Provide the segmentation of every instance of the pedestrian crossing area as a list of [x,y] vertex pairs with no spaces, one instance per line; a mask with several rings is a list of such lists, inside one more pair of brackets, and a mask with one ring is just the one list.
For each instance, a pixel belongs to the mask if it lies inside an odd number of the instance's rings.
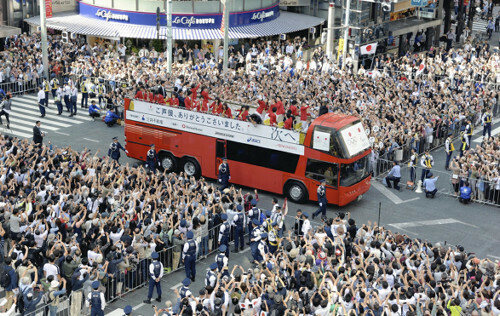
[[479,18],[475,17],[473,21],[472,28],[472,32],[481,33],[486,33],[487,24],[488,24],[486,20]]
[[6,128],[6,121],[5,116],[2,116],[3,125],[0,126],[0,130],[2,134],[6,134],[23,138],[32,138],[34,125],[37,120],[41,120],[41,127],[42,131],[48,134],[55,133],[66,135],[70,134],[60,131],[93,120],[88,115],[88,109],[82,109],[78,103],[78,111],[76,116],[70,117],[64,106],[62,115],[58,115],[57,108],[51,96],[49,98],[49,106],[46,110],[45,118],[41,118],[36,95],[25,95],[12,98],[12,109],[10,113],[10,128]]

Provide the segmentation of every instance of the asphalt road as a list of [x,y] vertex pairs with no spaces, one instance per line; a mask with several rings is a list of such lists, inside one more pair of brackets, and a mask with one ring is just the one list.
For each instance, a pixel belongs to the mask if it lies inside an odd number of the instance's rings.
[[[456,199],[439,193],[435,199],[426,199],[424,195],[407,190],[397,191],[387,189],[380,182],[372,181],[372,187],[361,200],[341,208],[334,206],[328,207],[328,216],[334,216],[335,212],[349,212],[359,225],[364,223],[378,221],[380,205],[380,225],[392,230],[435,243],[439,241],[454,245],[462,245],[470,252],[475,252],[478,256],[493,259],[500,259],[500,231],[497,227],[500,219],[500,208],[478,204],[462,205]],[[59,146],[69,146],[77,150],[88,148],[95,152],[100,149],[101,155],[106,155],[113,136],[118,136],[121,143],[124,144],[123,127],[117,126],[109,128],[101,121],[87,121],[68,127],[63,127],[48,133],[44,141]],[[111,313],[129,304],[136,307],[136,314],[151,314],[152,310],[141,302],[146,298],[147,288],[142,288],[107,306],[106,313]],[[163,299],[175,299],[173,290],[184,278],[184,271],[178,271],[168,275],[162,280]],[[206,270],[215,258],[212,256],[197,263],[197,281],[191,287],[195,294],[203,285]],[[300,205],[290,203],[286,226],[291,228],[297,207],[312,214],[318,207],[315,203]],[[250,251],[230,256],[230,270],[234,264],[250,267]],[[275,195],[261,192],[259,206],[265,209],[271,207],[271,200]],[[433,153],[437,168],[444,163],[444,154],[441,148]],[[137,164],[137,160],[122,156],[121,163]],[[284,196],[277,196],[281,204]],[[498,128],[500,124],[496,122],[493,129]],[[33,117],[32,127],[38,117]],[[448,184],[443,182],[443,187]]]

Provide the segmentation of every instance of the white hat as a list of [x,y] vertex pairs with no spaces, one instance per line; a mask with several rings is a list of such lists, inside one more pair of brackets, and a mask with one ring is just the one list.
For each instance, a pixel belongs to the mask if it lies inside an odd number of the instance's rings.
[[0,307],[4,306],[9,301],[5,298],[2,298],[0,301]]
[[51,280],[50,286],[51,288],[55,288],[59,287],[59,282],[57,280],[53,280],[52,282]]

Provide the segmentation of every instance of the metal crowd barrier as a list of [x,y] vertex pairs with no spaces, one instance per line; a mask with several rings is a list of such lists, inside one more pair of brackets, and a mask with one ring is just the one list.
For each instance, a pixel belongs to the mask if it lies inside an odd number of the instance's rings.
[[[76,313],[71,314],[70,310],[72,299],[71,293],[70,295],[60,299],[58,306],[57,304],[56,315],[59,316],[78,316],[83,314],[78,310],[78,314],[74,314]],[[52,304],[44,304],[37,306],[34,311],[27,311],[23,313],[23,316],[45,316],[50,315],[50,308]],[[16,314],[17,316],[22,314]]]
[[19,95],[23,95],[29,93],[33,93],[38,91],[38,88],[42,82],[42,79],[38,78],[40,79],[26,80],[17,80],[13,82],[4,82],[0,83],[0,87],[5,93],[9,92],[14,96]]
[[[110,274],[100,280],[105,289],[104,293],[107,302],[112,302],[118,299],[123,299],[123,296],[136,290],[137,289],[148,285],[149,279],[149,265],[151,262],[151,258],[144,258],[135,263],[129,262],[130,267],[126,271],[118,271],[112,275]],[[184,268],[181,262],[182,252],[176,252],[174,246],[170,246],[159,252],[159,261],[164,265],[164,276]],[[208,239],[208,247],[206,256],[218,251],[218,238],[220,225],[209,229],[207,236],[204,237]],[[203,236],[199,243],[199,252],[197,255],[197,262],[201,260],[202,256],[202,246]],[[231,233],[229,241],[233,241],[233,237]]]

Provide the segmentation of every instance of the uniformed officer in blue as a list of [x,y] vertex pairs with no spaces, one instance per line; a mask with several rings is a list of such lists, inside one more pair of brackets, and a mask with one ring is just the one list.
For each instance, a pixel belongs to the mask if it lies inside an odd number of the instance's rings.
[[[216,255],[215,260],[215,261],[217,265],[218,272],[223,273],[224,273],[224,268],[226,268],[228,264],[228,258],[225,254],[227,250],[227,246],[225,245],[221,245],[219,248],[219,254]],[[226,269],[226,273],[227,275],[227,271]]]
[[243,251],[244,247],[244,234],[245,216],[243,212],[242,213],[243,209],[242,205],[237,205],[236,209],[237,213],[233,216],[233,219],[232,226],[234,226],[234,242],[235,248],[234,248],[233,252],[238,253],[238,248]]
[[150,148],[147,153],[146,162],[146,167],[149,168],[154,174],[156,171],[156,167],[159,166],[159,161],[158,156],[155,149],[155,145],[151,143]]
[[260,223],[257,219],[253,219],[252,222],[252,227],[253,225],[250,235],[250,244],[252,256],[254,260],[254,263],[259,263],[258,260],[259,256],[258,255],[258,246],[260,239],[261,232],[259,227]]
[[258,260],[257,258],[258,263],[262,263],[266,258],[268,256],[265,256],[269,253],[268,240],[267,242],[268,236],[268,234],[266,233],[262,233],[260,236],[260,241],[258,245]]
[[89,293],[87,303],[90,308],[91,316],[104,316],[104,310],[106,306],[105,297],[103,293],[98,290],[100,284],[99,281],[94,281],[91,285],[93,290]]
[[317,195],[319,207],[317,211],[313,213],[313,219],[321,213],[322,214],[322,218],[326,218],[326,209],[327,205],[326,190],[325,186],[326,180],[322,179],[320,185],[317,190]]
[[216,262],[213,262],[210,266],[209,270],[207,272],[205,279],[205,286],[210,286],[214,289],[217,282],[217,272],[218,266]]
[[227,214],[223,213],[222,215],[221,213],[221,219],[223,222],[220,227],[219,231],[218,242],[219,240],[219,245],[225,245],[227,249],[226,252],[226,256],[229,257],[229,248],[230,230],[230,226],[227,222],[228,217]]
[[154,288],[156,287],[158,298],[157,296],[156,301],[161,302],[161,297],[162,293],[161,286],[161,279],[163,276],[163,264],[158,260],[160,255],[156,252],[153,252],[151,256],[153,260],[149,266],[149,276],[150,274],[149,283],[149,287],[148,291],[147,300],[144,300],[144,303],[149,304],[151,303],[151,299],[153,295]]
[[185,278],[182,283],[184,285],[180,288],[179,293],[179,295],[181,300],[192,295],[192,293],[189,288],[190,283],[191,285],[191,281],[189,278]]
[[193,240],[194,236],[193,232],[189,231],[186,235],[188,240],[185,243],[183,247],[183,255],[182,255],[185,266],[186,279],[187,278],[194,282],[196,273],[196,255],[198,252],[198,246],[195,240]]
[[260,218],[261,210],[255,205],[257,205],[257,201],[256,199],[252,199],[251,202],[252,207],[248,212],[248,226],[249,240],[249,244],[251,244],[251,233],[253,228],[252,223],[254,219],[258,220],[260,225]]
[[113,137],[113,141],[110,145],[110,146],[108,150],[108,156],[119,163],[120,153],[119,151],[122,150],[127,153],[129,152],[118,142],[118,137]]
[[483,115],[482,119],[483,127],[483,134],[482,132],[483,137],[483,139],[485,135],[488,134],[488,138],[491,138],[491,125],[493,116],[491,112],[491,109],[488,109]]
[[89,95],[86,82],[87,78],[86,77],[82,77],[82,81],[80,85],[80,91],[82,95],[81,104],[81,108],[88,108],[88,99]]
[[223,157],[223,162],[219,165],[218,176],[218,181],[220,185],[219,190],[222,191],[229,186],[229,180],[231,179],[229,166],[227,162],[227,158]]
[[133,310],[131,305],[128,305],[124,307],[124,312],[123,316],[127,316],[131,315],[132,311]]

